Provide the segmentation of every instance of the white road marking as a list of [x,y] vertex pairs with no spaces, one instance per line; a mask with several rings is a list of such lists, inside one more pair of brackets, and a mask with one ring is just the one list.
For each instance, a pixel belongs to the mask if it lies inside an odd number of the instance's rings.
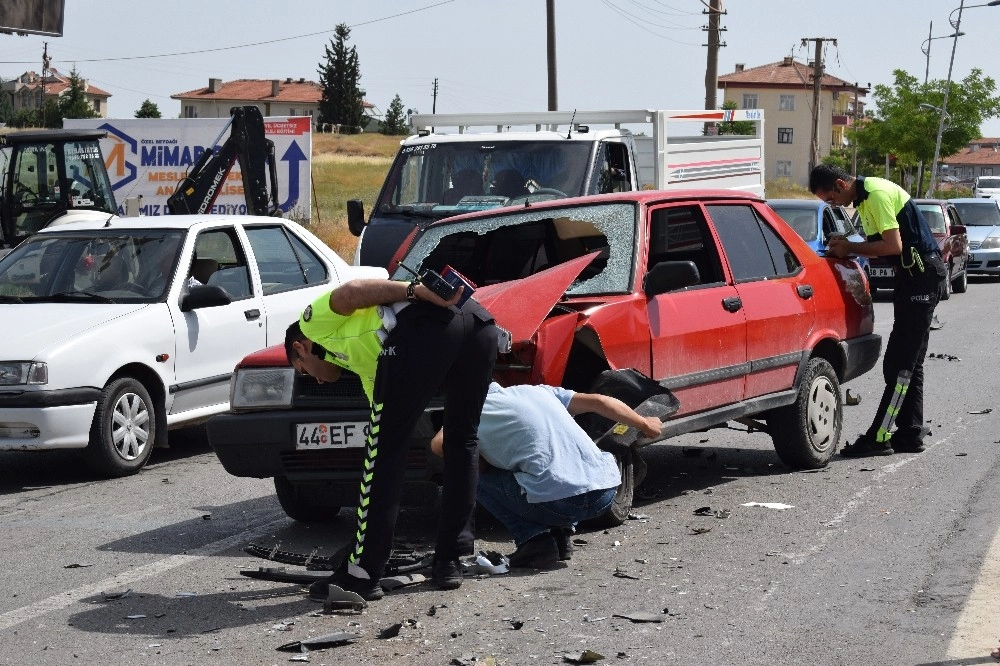
[[[9,611],[0,615],[0,632],[22,623],[34,619],[51,612],[64,609],[86,598],[99,595],[103,591],[154,577],[176,568],[181,567],[232,548],[249,538],[245,531],[182,554],[170,556],[119,574],[95,583],[58,594],[30,605]],[[255,533],[287,522],[287,518],[282,518],[254,528]]]
[[1000,578],[1000,531],[998,531],[984,559],[983,566],[958,619],[946,655],[948,659],[975,658],[984,657],[997,647],[1000,640],[1000,618],[997,613],[997,582]]

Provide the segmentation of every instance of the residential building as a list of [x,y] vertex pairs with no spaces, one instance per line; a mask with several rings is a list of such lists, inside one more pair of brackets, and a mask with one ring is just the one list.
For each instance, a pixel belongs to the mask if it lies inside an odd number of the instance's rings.
[[[294,79],[289,77],[284,79],[263,80],[253,79],[241,79],[229,82],[216,78],[210,78],[207,87],[172,95],[171,98],[181,101],[181,118],[229,118],[231,106],[257,105],[264,116],[308,116],[318,119],[323,90],[319,83],[302,78]],[[365,101],[364,105],[366,116],[372,117],[375,107]],[[320,131],[338,131],[333,127],[315,128]]]
[[[12,80],[2,82],[0,89],[11,97],[13,109],[16,112],[22,109],[41,110],[48,98],[58,102],[60,96],[70,88],[70,77],[51,67],[43,77],[33,71],[26,72]],[[108,100],[111,94],[88,83],[87,79],[82,79],[84,95],[97,117],[107,118]]]
[[[787,178],[798,184],[807,185],[810,166],[812,131],[812,110],[814,93],[812,64],[802,64],[789,55],[780,61],[747,69],[743,64],[737,64],[734,72],[718,76],[718,87],[724,92],[723,101],[734,102],[739,109],[763,109],[765,121],[765,179]],[[820,89],[817,139],[820,158],[830,153],[831,149],[848,145],[845,132],[861,114],[868,89],[824,73]]]
[[956,182],[971,183],[977,176],[1000,176],[1000,138],[981,138],[970,142],[968,146],[958,153],[940,160],[940,176],[950,181]]

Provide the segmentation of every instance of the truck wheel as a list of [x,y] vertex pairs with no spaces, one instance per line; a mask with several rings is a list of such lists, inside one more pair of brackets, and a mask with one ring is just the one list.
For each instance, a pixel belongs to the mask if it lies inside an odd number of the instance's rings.
[[583,523],[590,528],[600,529],[620,526],[627,520],[632,508],[634,496],[634,472],[633,457],[637,454],[631,449],[621,449],[613,454],[618,465],[622,481],[618,488],[613,502],[605,512]]
[[108,383],[100,394],[90,433],[90,440],[85,452],[88,464],[96,473],[110,477],[121,477],[137,473],[146,463],[155,444],[157,426],[154,405],[145,387],[136,378],[122,377]]
[[967,289],[967,273],[964,269],[959,276],[951,281],[951,288],[954,293],[966,293]]
[[801,379],[795,404],[774,410],[768,417],[767,422],[776,452],[783,463],[795,469],[818,469],[826,466],[836,450],[841,431],[842,417],[842,399],[839,382],[833,368],[824,358],[813,358],[809,362]]
[[336,519],[341,506],[332,505],[329,501],[330,497],[326,487],[321,484],[298,484],[290,481],[285,477],[274,477],[274,484],[277,497],[280,504],[286,515],[294,520],[302,522],[328,522]]

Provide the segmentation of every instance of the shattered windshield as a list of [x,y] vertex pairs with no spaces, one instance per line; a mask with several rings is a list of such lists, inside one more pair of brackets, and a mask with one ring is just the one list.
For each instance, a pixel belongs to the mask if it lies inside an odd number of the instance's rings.
[[175,269],[184,234],[181,230],[116,230],[112,233],[98,232],[39,234],[24,242],[0,260],[0,302],[15,299],[19,302],[100,302],[129,303],[158,301],[165,297]]
[[392,168],[376,208],[378,214],[401,214],[420,217],[438,218],[522,202],[527,198],[535,200],[583,195],[592,142],[576,141],[493,141],[487,142],[465,141],[421,144],[403,147]]
[[[426,269],[440,271],[448,264],[479,287],[523,278],[595,251],[600,253],[567,291],[567,295],[575,296],[629,292],[632,284],[638,207],[633,203],[614,203],[500,215],[462,223],[434,225],[422,234],[408,253],[403,263],[419,272]],[[404,269],[397,268],[394,279],[410,279]]]

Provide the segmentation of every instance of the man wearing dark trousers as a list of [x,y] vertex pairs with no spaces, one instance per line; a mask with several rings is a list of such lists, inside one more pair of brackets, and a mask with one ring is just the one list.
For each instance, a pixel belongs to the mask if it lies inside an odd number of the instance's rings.
[[924,451],[923,440],[927,433],[923,417],[923,361],[926,354],[933,315],[947,272],[934,237],[919,210],[904,190],[890,181],[873,177],[853,177],[838,167],[820,164],[810,172],[809,188],[813,194],[830,204],[853,205],[858,211],[866,239],[862,242],[851,242],[842,237],[829,240],[828,253],[841,259],[851,254],[890,259],[896,269],[893,300],[894,320],[884,353],[883,372],[886,385],[871,426],[860,438],[840,451],[842,456],[855,457]]
[[286,332],[285,350],[293,367],[321,382],[336,381],[343,367],[358,374],[372,407],[359,499],[357,530],[353,547],[346,561],[328,580],[312,584],[309,596],[325,601],[330,583],[372,600],[383,597],[379,580],[389,559],[404,477],[406,440],[434,393],[443,386],[445,394],[444,424],[449,436],[444,443],[442,509],[432,571],[432,582],[444,589],[457,588],[463,582],[458,557],[474,552],[472,524],[478,469],[476,434],[497,351],[497,330],[489,313],[472,298],[459,310],[460,290],[446,302],[419,282],[408,283],[377,279],[350,281],[310,304]]

